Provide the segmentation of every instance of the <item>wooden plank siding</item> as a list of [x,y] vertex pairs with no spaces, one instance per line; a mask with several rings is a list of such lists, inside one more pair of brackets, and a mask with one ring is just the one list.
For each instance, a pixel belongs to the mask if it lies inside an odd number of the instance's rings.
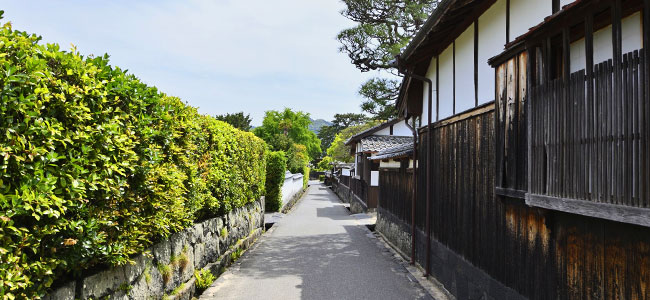
[[641,67],[644,54],[644,49],[623,55],[620,71],[620,88],[616,88],[616,69],[611,59],[593,66],[593,76],[586,76],[584,69],[570,74],[568,80],[558,78],[533,87],[531,92],[532,98],[531,124],[532,128],[531,159],[532,166],[530,194],[580,200],[646,209],[650,207],[647,193],[643,193],[642,187],[649,179],[642,166],[645,160],[642,146],[647,142],[643,134],[644,106],[644,88],[645,68]]
[[[466,118],[459,117],[453,122],[438,122],[433,124],[433,149],[428,149],[427,128],[420,129],[418,158],[422,167],[426,160],[426,151],[432,150],[432,175],[430,183],[426,181],[425,168],[419,168],[416,207],[416,229],[424,238],[416,239],[416,262],[425,267],[426,247],[425,197],[424,189],[427,184],[431,186],[431,201],[430,216],[432,240],[445,246],[461,258],[484,272],[505,286],[530,299],[604,299],[609,298],[650,299],[650,228],[528,206],[520,200],[494,194],[496,146],[495,118],[498,110],[481,107],[483,114],[468,113]],[[409,198],[410,175],[399,171],[381,169],[380,207],[410,225]],[[438,270],[438,263],[432,263],[431,274],[444,283],[449,274]],[[432,251],[433,262],[441,262],[440,251]]]
[[379,178],[379,184],[378,207],[392,214],[399,219],[410,224],[411,214],[411,203],[414,189],[413,186],[413,169],[407,169],[404,167],[400,168],[384,168],[380,169],[381,174]]
[[495,103],[496,115],[496,176],[496,186],[498,194],[507,195],[523,194],[527,189],[527,151],[528,145],[526,139],[527,135],[526,104],[528,96],[527,89],[527,69],[528,59],[527,52],[523,52],[496,68],[496,99]]

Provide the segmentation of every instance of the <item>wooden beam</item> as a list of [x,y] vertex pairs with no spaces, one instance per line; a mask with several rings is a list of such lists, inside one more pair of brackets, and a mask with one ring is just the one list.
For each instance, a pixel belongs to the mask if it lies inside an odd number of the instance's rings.
[[456,58],[455,54],[456,50],[455,43],[455,39],[452,43],[452,58],[453,88],[452,95],[453,99],[452,114],[454,114],[455,116],[456,110],[456,61],[455,57]]
[[506,37],[506,44],[509,43],[510,43],[510,0],[506,0],[506,33],[505,31]]
[[650,209],[646,208],[641,208],[597,202],[564,198],[533,194],[526,194],[526,204],[530,206],[543,208],[558,211],[609,220],[648,227],[650,227]]
[[525,199],[526,193],[526,191],[511,189],[509,188],[495,187],[495,193],[496,195],[519,199]]
[[[532,124],[533,118],[532,101],[539,101],[539,99],[534,99],[533,88],[533,63],[536,52],[535,48],[531,48],[527,50],[526,82],[526,89],[527,99],[526,99],[524,116],[526,117],[526,140],[527,146],[526,167],[526,175],[527,177],[526,188],[530,192],[532,188]],[[541,112],[537,112],[537,114],[541,114]]]
[[437,56],[436,59],[436,121],[440,120],[439,119],[439,56]]
[[[621,0],[615,0],[612,4],[611,10],[612,32],[613,59],[615,71],[615,78],[616,76],[620,77],[622,58],[622,43],[621,20]],[[616,90],[616,91],[620,91],[620,85]]]
[[478,57],[479,51],[479,31],[478,18],[474,23],[474,78],[475,100],[475,107],[478,106],[478,79],[479,81],[478,75],[479,61]]

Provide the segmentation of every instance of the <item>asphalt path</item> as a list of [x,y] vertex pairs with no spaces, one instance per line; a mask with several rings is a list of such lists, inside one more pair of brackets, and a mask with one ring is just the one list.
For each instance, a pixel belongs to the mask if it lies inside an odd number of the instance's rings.
[[279,221],[248,251],[228,270],[217,279],[210,288],[201,295],[201,299],[432,299],[405,268],[404,263],[394,257],[358,219],[353,216],[330,190],[321,184],[314,182],[294,209]]

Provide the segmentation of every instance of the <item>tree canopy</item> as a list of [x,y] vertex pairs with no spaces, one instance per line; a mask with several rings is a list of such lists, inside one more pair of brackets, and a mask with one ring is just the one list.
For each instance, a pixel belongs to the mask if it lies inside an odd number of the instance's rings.
[[374,120],[367,123],[360,125],[351,126],[343,130],[337,134],[331,146],[327,150],[327,154],[329,158],[330,156],[332,161],[337,161],[344,162],[348,163],[353,161],[354,157],[350,153],[350,148],[344,144],[349,138],[363,131],[380,124],[380,122]]
[[438,0],[342,0],[346,7],[340,14],[358,24],[354,27],[343,30],[338,34],[337,38],[341,45],[339,51],[348,55],[354,65],[363,72],[374,70],[384,71],[384,75],[392,74],[392,78],[378,77],[370,79],[360,87],[359,94],[367,99],[361,106],[362,110],[373,116],[377,120],[393,118],[396,114],[394,103],[398,96],[399,82],[395,77],[396,73],[392,69],[390,63],[410,41],[436,7]]
[[218,120],[228,123],[234,127],[238,129],[246,131],[250,131],[252,126],[251,125],[251,119],[249,114],[244,115],[243,111],[236,113],[227,113],[223,115],[217,115],[214,117]]
[[347,113],[343,114],[335,114],[331,124],[333,125],[321,127],[319,132],[317,136],[321,141],[321,149],[326,150],[331,144],[335,137],[337,133],[346,128],[353,125],[357,125],[362,124],[367,121],[368,117],[363,114],[353,113]]
[[268,143],[274,151],[282,151],[289,152],[293,144],[297,144],[304,145],[311,160],[316,159],[321,155],[320,141],[314,133],[308,129],[311,122],[309,114],[299,111],[293,111],[287,107],[283,111],[276,111],[274,110],[266,111],[262,126],[255,128],[253,132]]

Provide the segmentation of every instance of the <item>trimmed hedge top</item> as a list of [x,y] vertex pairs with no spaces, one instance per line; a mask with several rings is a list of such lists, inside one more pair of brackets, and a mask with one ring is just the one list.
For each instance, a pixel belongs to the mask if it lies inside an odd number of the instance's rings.
[[6,23],[0,30],[0,208],[0,297],[35,298],[46,293],[53,282],[98,265],[116,266],[128,263],[130,256],[141,252],[157,241],[192,224],[196,220],[219,215],[258,199],[264,192],[266,159],[264,142],[250,133],[239,131],[227,124],[202,115],[176,98],[166,96],[122,70],[108,65],[108,57],[84,57],[75,52],[60,51],[58,44],[38,45],[40,37],[14,30]]

